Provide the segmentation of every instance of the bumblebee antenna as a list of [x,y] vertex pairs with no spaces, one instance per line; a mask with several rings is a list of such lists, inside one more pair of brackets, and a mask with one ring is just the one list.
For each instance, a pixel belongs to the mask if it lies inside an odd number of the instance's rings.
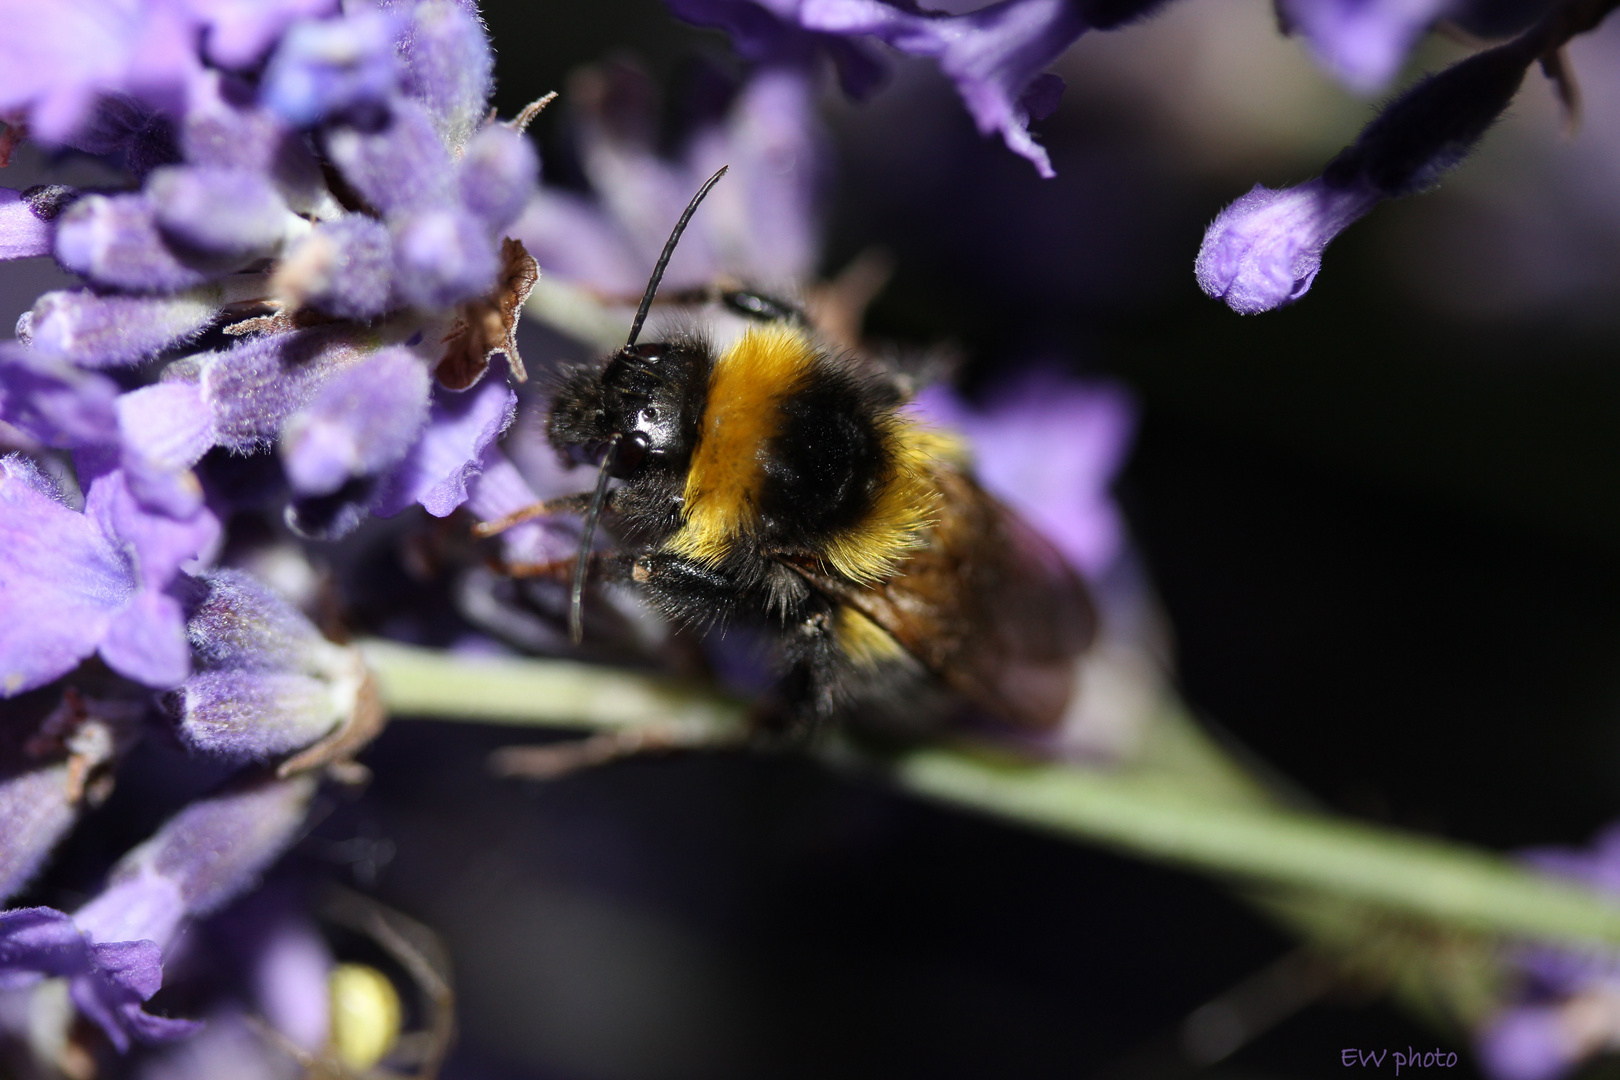
[[571,581],[569,604],[569,630],[571,642],[577,646],[583,641],[583,592],[586,581],[592,542],[599,518],[604,507],[612,468],[616,460],[622,436],[616,432],[609,442],[600,467],[598,481],[586,514],[577,559]]
[[726,164],[709,178],[696,193],[677,222],[658,259],[632,324],[625,348],[634,347],[664,273],[681,236],[701,202],[730,167]]

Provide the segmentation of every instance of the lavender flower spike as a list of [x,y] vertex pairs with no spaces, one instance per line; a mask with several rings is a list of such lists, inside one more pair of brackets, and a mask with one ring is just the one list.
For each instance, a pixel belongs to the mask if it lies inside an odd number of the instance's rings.
[[1304,295],[1320,269],[1323,252],[1330,241],[1381,201],[1376,193],[1363,190],[1333,191],[1319,178],[1293,188],[1274,190],[1259,185],[1222,211],[1208,229],[1195,264],[1195,275],[1205,294],[1221,300],[1239,314],[1256,314],[1287,304]]

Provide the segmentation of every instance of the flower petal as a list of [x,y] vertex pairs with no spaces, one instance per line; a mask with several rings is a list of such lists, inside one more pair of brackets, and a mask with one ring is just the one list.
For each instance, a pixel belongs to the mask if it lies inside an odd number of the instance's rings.
[[153,589],[141,589],[127,607],[114,618],[99,646],[99,653],[109,666],[126,677],[153,688],[165,689],[177,686],[191,673],[191,655],[185,633],[185,620],[180,604],[172,597]]
[[1043,177],[1055,176],[1045,149],[1036,144],[1027,129],[1029,114],[1022,98],[1038,74],[1090,27],[1076,4],[1068,0],[1007,0],[967,14],[952,16],[922,15],[876,0],[805,0],[798,17],[807,29],[840,34],[871,34],[907,54],[937,58],[941,70],[953,80],[981,134],[999,130],[1009,149],[1031,161]]
[[224,298],[218,288],[204,288],[184,293],[152,297],[100,295],[85,289],[46,292],[36,300],[28,318],[31,345],[90,368],[137,364],[201,334],[215,319]]
[[386,478],[372,506],[373,513],[389,517],[417,501],[433,516],[446,517],[467,500],[469,482],[480,470],[484,452],[514,419],[517,394],[500,379],[487,378],[470,390],[458,392],[434,386],[427,428],[397,469]]
[[132,570],[91,519],[64,506],[50,490],[49,483],[25,458],[15,455],[0,460],[0,606],[7,614],[0,622],[0,697],[7,697],[49,682],[67,672],[95,650],[107,629],[135,591]]
[[373,475],[401,461],[427,421],[430,380],[425,363],[407,348],[397,346],[379,351],[337,373],[321,387],[309,405],[289,419],[282,433],[281,452],[288,478],[296,492],[305,495],[327,495],[351,479]]

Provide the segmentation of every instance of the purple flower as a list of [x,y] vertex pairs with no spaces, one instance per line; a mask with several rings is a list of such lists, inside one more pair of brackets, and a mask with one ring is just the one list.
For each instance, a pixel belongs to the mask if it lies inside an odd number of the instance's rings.
[[9,696],[54,680],[97,650],[113,669],[148,686],[169,687],[184,679],[191,665],[180,604],[167,590],[183,563],[208,547],[218,536],[219,524],[205,508],[182,520],[147,511],[131,495],[121,471],[107,472],[92,482],[83,513],[69,508],[52,483],[23,457],[15,455],[0,460],[0,593],[8,614],[0,628],[0,695]]
[[1145,15],[1164,0],[1004,0],[965,14],[932,12],[901,0],[670,0],[670,7],[686,21],[727,30],[744,57],[769,66],[803,66],[809,55],[826,50],[837,61],[845,89],[854,97],[864,96],[879,80],[884,69],[849,39],[872,37],[903,53],[934,59],[956,87],[981,133],[999,132],[1009,149],[1032,162],[1043,177],[1055,176],[1045,149],[1035,142],[1028,129],[1030,118],[1044,118],[1055,109],[1064,85],[1056,75],[1042,72],[1087,29],[1110,29]]
[[1259,185],[1223,210],[1207,230],[1195,264],[1195,276],[1204,292],[1241,314],[1261,313],[1299,299],[1310,287],[1320,268],[1322,256],[1331,239],[1382,201],[1377,192],[1365,190],[1334,190],[1319,178],[1293,188],[1274,190]]
[[1428,26],[1458,6],[1455,0],[1281,0],[1279,11],[1290,29],[1300,34],[1317,63],[1353,91],[1370,95],[1384,88],[1394,78],[1415,42]]
[[180,735],[195,748],[234,761],[263,760],[307,747],[371,706],[364,667],[355,651],[328,642],[307,619],[265,586],[241,571],[221,570],[203,575],[185,628],[196,656],[197,670],[167,699],[169,711],[178,719]]
[[1038,371],[992,391],[982,409],[970,408],[941,385],[927,388],[916,399],[915,407],[928,422],[961,432],[970,444],[975,471],[987,490],[1003,499],[1058,547],[1075,567],[1094,580],[1102,578],[1125,548],[1124,522],[1109,490],[1130,445],[1135,422],[1133,406],[1124,391],[1112,385],[1082,383],[1050,371]]
[[1089,28],[1078,4],[1068,0],[1006,0],[964,15],[921,14],[880,0],[803,0],[797,18],[808,29],[845,35],[872,35],[904,53],[935,59],[960,93],[981,134],[1000,132],[1009,149],[1032,162],[1042,177],[1055,176],[1046,152],[1028,133],[1030,116],[1044,117],[1054,109],[1063,84],[1056,76],[1039,74]]
[[407,349],[398,346],[378,351],[341,370],[321,385],[308,405],[288,419],[282,431],[280,450],[292,489],[303,495],[327,495],[352,479],[375,475],[399,462],[412,447],[427,420],[430,379],[424,363]]
[[100,295],[89,290],[60,290],[42,294],[19,324],[18,339],[47,354],[65,359],[80,367],[94,368],[137,364],[197,337],[215,322],[227,297],[223,286],[208,286],[187,292],[157,296]]
[[[1529,945],[1515,948],[1508,959],[1522,979],[1502,1008],[1476,1031],[1476,1045],[1484,1071],[1498,1080],[1549,1080],[1567,1074],[1591,1056],[1605,1050],[1620,1049],[1620,952],[1610,949],[1580,950],[1559,946]],[[1620,895],[1620,827],[1611,826],[1598,836],[1589,850],[1535,849],[1522,853],[1527,862],[1546,872],[1577,880],[1601,891]]]
[[750,62],[771,67],[805,67],[819,54],[825,53],[834,63],[842,89],[851,99],[862,100],[871,94],[886,78],[887,68],[870,50],[841,36],[810,31],[799,23],[797,14],[802,0],[668,0],[670,9],[680,18],[697,25],[726,31],[740,54]]
[[108,793],[111,769],[136,737],[135,726],[143,709],[124,701],[87,699],[74,690],[65,689],[56,707],[33,728],[23,727],[14,709],[5,730],[0,730],[0,834],[7,839],[0,846],[0,904],[26,886],[77,819],[82,805],[97,802]]
[[1384,199],[1416,193],[1434,185],[1443,174],[1462,160],[1512,99],[1536,55],[1534,42],[1516,41],[1478,54],[1424,81],[1395,100],[1311,182],[1278,191],[1258,186],[1223,210],[1207,230],[1195,264],[1195,276],[1205,293],[1244,315],[1267,311],[1299,299],[1312,285],[1328,242]]
[[385,113],[401,79],[393,51],[402,25],[399,17],[379,11],[361,12],[347,18],[299,21],[284,36],[266,70],[261,87],[261,99],[270,110],[295,127],[308,127],[326,118],[351,118],[376,123]]
[[0,259],[24,258],[49,254],[53,248],[53,221],[72,193],[72,189],[41,187],[22,191],[0,188]]
[[596,76],[610,85],[584,99],[579,153],[597,198],[590,202],[571,192],[543,189],[512,228],[550,278],[565,280],[603,296],[635,303],[673,224],[696,188],[723,163],[732,166],[687,230],[664,279],[667,290],[706,286],[723,276],[791,290],[813,276],[817,255],[817,206],[825,148],[814,113],[810,81],[802,72],[773,68],[757,74],[743,88],[725,117],[694,132],[679,160],[670,163],[655,152],[650,115],[627,108],[629,115],[607,116],[604,101],[631,99],[650,111],[650,95],[610,84],[643,78],[621,66]]
[[120,1051],[127,1050],[132,1039],[145,1042],[164,1041],[194,1033],[195,1022],[152,1016],[141,1007],[162,984],[162,955],[187,919],[212,913],[249,888],[297,835],[316,784],[310,777],[248,782],[191,804],[168,821],[153,837],[128,853],[114,866],[105,889],[71,916],[45,907],[0,912],[0,988],[18,988],[48,976],[69,978],[72,1001],[82,1013],[97,1024]]
[[372,508],[387,517],[417,502],[436,517],[447,516],[468,499],[468,486],[481,470],[486,453],[512,421],[516,406],[516,393],[496,380],[488,380],[468,391],[451,391],[434,387],[427,426],[423,434],[381,486]]

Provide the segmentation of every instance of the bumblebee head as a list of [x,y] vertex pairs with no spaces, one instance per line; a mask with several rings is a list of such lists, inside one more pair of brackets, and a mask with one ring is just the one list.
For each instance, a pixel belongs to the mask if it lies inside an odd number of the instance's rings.
[[611,477],[632,480],[648,470],[684,473],[696,438],[712,357],[709,345],[698,338],[625,346],[600,363],[569,372],[557,394],[548,424],[548,439],[568,460],[580,464],[600,464],[617,435],[617,448],[606,469]]
[[698,418],[707,388],[710,350],[699,340],[636,344],[661,280],[680,237],[705,196],[728,170],[724,165],[703,184],[679,218],[658,259],[633,320],[626,343],[598,368],[577,369],[565,377],[548,424],[548,438],[557,449],[577,460],[600,462],[597,485],[585,518],[570,594],[570,636],[576,645],[583,639],[582,598],[593,535],[605,502],[610,478],[635,479],[652,467],[659,470],[684,469],[696,439]]

